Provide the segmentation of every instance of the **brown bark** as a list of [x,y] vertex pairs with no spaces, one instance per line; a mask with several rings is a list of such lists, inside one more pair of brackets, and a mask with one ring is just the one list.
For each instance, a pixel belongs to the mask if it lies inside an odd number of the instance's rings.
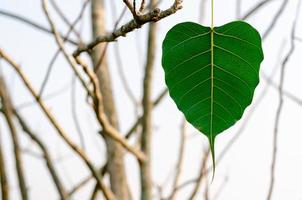
[[[116,142],[105,134],[104,136],[107,148],[108,170],[112,190],[118,199],[126,200],[131,198],[130,192],[128,186],[127,180],[125,172],[124,161],[124,154],[121,145]],[[101,44],[96,47],[92,53],[92,60],[94,64],[94,68],[99,72],[97,73],[99,81],[101,93],[103,97],[104,109],[107,116],[112,126],[118,129],[118,120],[113,97],[110,74],[107,61],[104,52],[106,44]],[[103,0],[92,0],[91,4],[92,16],[92,26],[93,38],[96,38],[97,36],[105,34],[105,13],[104,4]],[[95,65],[100,64],[100,67]]]
[[41,151],[42,151],[44,160],[48,170],[57,190],[61,200],[68,200],[70,199],[62,182],[55,168],[55,166],[51,157],[48,149],[46,146],[39,137],[38,138],[29,127],[21,115],[13,108],[14,115],[15,115],[18,120],[20,125],[25,133],[37,144]]
[[[151,22],[149,26],[147,53],[147,60],[145,69],[145,73],[143,87],[144,92],[143,97],[143,111],[142,124],[141,147],[142,151],[144,152],[148,159],[144,162],[140,162],[140,167],[141,189],[141,200],[152,200],[152,186],[151,163],[151,155],[152,119],[152,115],[153,103],[151,98],[152,96],[152,79],[154,66],[156,46],[156,30],[157,24]],[[152,7],[156,5],[157,0],[152,0],[151,5]]]
[[1,192],[1,199],[4,200],[9,200],[9,187],[7,175],[7,171],[4,159],[4,154],[2,148],[2,142],[0,138],[0,176]]
[[2,100],[3,112],[5,118],[7,122],[10,132],[12,140],[14,152],[15,160],[15,166],[16,168],[18,181],[22,199],[27,200],[28,198],[27,186],[26,185],[24,171],[24,167],[22,157],[21,155],[20,144],[16,128],[13,121],[13,114],[10,103],[11,102],[7,93],[6,90],[4,81],[0,77],[0,96]]

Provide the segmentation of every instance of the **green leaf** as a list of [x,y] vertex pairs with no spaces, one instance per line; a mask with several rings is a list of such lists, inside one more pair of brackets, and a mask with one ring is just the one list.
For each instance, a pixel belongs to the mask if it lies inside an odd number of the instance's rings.
[[260,64],[263,59],[263,54],[260,34],[250,25],[241,21],[235,21],[220,27],[211,28],[202,26],[196,23],[188,22],[178,24],[171,29],[167,34],[164,40],[162,48],[162,63],[165,73],[165,80],[169,90],[170,95],[175,102],[179,110],[183,112],[188,122],[208,137],[215,171],[215,165],[214,142],[216,136],[236,123],[242,116],[246,107],[252,102],[254,91],[259,82],[259,72]]

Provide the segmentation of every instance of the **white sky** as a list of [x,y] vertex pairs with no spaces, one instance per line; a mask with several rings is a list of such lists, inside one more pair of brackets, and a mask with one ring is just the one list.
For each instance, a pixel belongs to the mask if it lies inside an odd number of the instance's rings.
[[[217,167],[215,179],[210,186],[210,194],[214,195],[222,182],[228,176],[228,182],[219,198],[223,200],[246,200],[265,199],[268,189],[271,160],[274,121],[278,102],[278,92],[271,87],[265,97],[251,118],[245,130]],[[277,165],[277,176],[273,199],[278,200],[298,200],[302,199],[301,187],[302,183],[302,149],[301,120],[302,108],[286,97],[280,124]],[[7,51],[22,67],[36,88],[40,87],[49,62],[57,48],[52,36],[0,15],[0,47]],[[161,185],[171,173],[176,162],[179,140],[179,129],[182,116],[168,95],[154,112],[153,163],[152,167],[154,182]],[[64,183],[70,188],[89,173],[83,165],[70,150],[63,144],[36,105],[22,109],[22,113],[30,123],[32,127],[51,149],[54,157],[59,159],[63,156],[64,160],[57,164],[60,174],[64,175]],[[70,86],[72,78],[72,71],[61,55],[56,62],[47,89],[48,94],[66,87],[66,92],[46,101],[48,106],[68,132],[72,134],[75,142],[79,142],[71,114],[71,93]],[[123,62],[123,67],[128,81],[137,99],[141,98],[143,70],[144,68],[147,25],[142,28],[118,40]],[[276,66],[281,45],[286,41],[286,45],[282,52],[283,57],[287,52],[289,45],[289,35],[298,0],[290,0],[283,14],[272,32],[263,44],[265,59],[261,67],[263,72],[269,74]],[[199,1],[184,0],[184,8],[178,13],[159,22],[158,45],[154,81],[154,98],[161,92],[164,87],[163,72],[160,61],[161,55],[161,43],[167,31],[178,22],[189,21],[197,22],[201,11]],[[77,82],[77,112],[82,122],[81,127],[85,131],[87,151],[94,163],[100,165],[104,163],[104,149],[103,144],[96,134],[98,127],[90,108],[85,104],[85,95]],[[55,189],[42,162],[31,155],[25,154],[25,159],[27,178],[30,188],[30,194],[33,199],[53,200],[57,198]],[[117,44],[110,44],[109,49],[109,60],[120,123],[122,132],[126,132],[135,120],[134,111],[131,103],[125,93],[118,75],[117,65],[112,47]],[[207,144],[207,138],[190,127],[188,132],[191,136],[187,143],[185,164],[181,182],[189,180],[197,175],[203,151]],[[47,21],[42,11],[40,1],[34,0],[0,0],[0,9],[13,12],[47,26]],[[295,52],[287,66],[285,81],[285,88],[302,99],[301,60],[302,43],[297,42]],[[20,81],[8,65],[0,60],[0,71],[5,77],[9,84],[9,88],[16,106],[32,100]],[[275,0],[247,21],[263,33],[283,1]],[[220,26],[235,19],[235,0],[215,0],[215,25]],[[11,142],[4,120],[0,117],[1,140],[5,147],[6,156],[10,177],[14,176]],[[233,127],[221,134],[216,141],[216,152],[217,158],[225,145],[233,137],[250,110],[247,109],[242,120]],[[138,183],[137,164],[134,158],[127,154],[127,169],[134,196],[138,196]],[[74,20],[80,10],[81,0],[57,1],[70,20]],[[87,9],[83,25],[83,36],[86,42],[90,40],[89,12]],[[75,195],[75,199],[84,199],[90,193],[92,182]],[[257,2],[253,0],[244,0],[241,5],[243,13]],[[52,12],[58,27],[65,33],[67,29],[62,20]],[[25,135],[21,137],[23,147],[36,150]],[[15,178],[11,183],[13,199],[19,199]],[[261,79],[260,84],[257,88],[254,100],[258,98],[265,85],[265,81]],[[204,15],[204,24],[209,25],[210,8],[208,3]],[[179,199],[184,199],[192,187],[188,187],[180,192]],[[108,30],[112,30],[112,15],[109,11],[106,16],[108,20]],[[302,36],[302,20],[299,21],[296,36]],[[160,7],[165,8],[169,6],[172,1],[165,0]],[[122,1],[115,1],[118,8],[118,14],[122,9]],[[278,83],[280,69],[273,80]],[[111,8],[108,4],[114,1],[106,1],[107,11]],[[129,13],[123,22],[131,19]],[[74,50],[74,46],[70,46],[70,53]]]

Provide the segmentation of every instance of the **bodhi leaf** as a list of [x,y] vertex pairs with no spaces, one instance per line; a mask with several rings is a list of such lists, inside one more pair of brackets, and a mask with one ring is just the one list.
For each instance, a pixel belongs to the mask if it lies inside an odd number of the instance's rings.
[[215,171],[215,165],[214,142],[216,136],[233,125],[241,118],[246,107],[250,105],[253,97],[254,91],[259,82],[259,72],[260,64],[263,59],[263,54],[260,34],[250,25],[241,21],[235,21],[220,27],[211,28],[202,26],[196,23],[188,22],[178,24],[171,29],[167,34],[164,40],[162,48],[162,63],[165,73],[165,80],[169,90],[170,95],[175,102],[179,110],[183,112],[188,122],[208,137]]

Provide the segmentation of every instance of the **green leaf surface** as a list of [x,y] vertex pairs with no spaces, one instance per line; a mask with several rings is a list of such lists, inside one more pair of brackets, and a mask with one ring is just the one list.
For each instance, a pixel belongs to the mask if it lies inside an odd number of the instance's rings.
[[175,102],[179,110],[183,112],[188,122],[208,137],[212,154],[213,162],[215,165],[214,142],[216,136],[236,123],[242,116],[247,106],[251,104],[255,88],[259,82],[259,72],[260,64],[263,59],[263,53],[261,43],[261,38],[257,30],[247,23],[240,21],[235,21],[220,27],[211,28],[202,26],[196,23],[188,22],[178,24],[169,30],[164,40],[162,48],[162,63],[165,73],[165,80],[169,90],[170,95]]

